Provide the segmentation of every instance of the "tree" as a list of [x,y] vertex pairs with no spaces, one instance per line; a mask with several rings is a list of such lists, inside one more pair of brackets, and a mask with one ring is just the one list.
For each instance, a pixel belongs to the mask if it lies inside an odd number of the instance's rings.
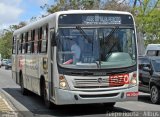
[[12,40],[11,42],[12,36],[12,32],[5,32],[5,33],[0,39],[0,52],[2,56],[2,58],[10,58],[11,56]]
[[25,22],[21,22],[17,25],[11,25],[8,29],[4,29],[3,32],[3,33],[0,38],[0,52],[2,56],[2,58],[10,58],[11,57],[12,45],[12,41],[13,33],[15,30],[20,28],[26,25],[26,23]]
[[134,0],[133,8],[135,8],[137,3],[137,0]]
[[99,9],[101,1],[99,0],[58,0],[60,1],[56,1],[54,5],[49,6],[45,4],[45,5],[40,7],[43,9],[47,9],[48,14],[49,13],[53,13],[59,11],[72,9],[76,10],[81,9],[85,10],[90,9],[90,10],[93,9]]
[[122,1],[118,0],[109,0],[105,1],[103,8],[105,10],[111,10],[124,11],[130,11],[130,9],[129,2],[128,2],[125,0],[120,0]]
[[140,38],[145,38],[145,44],[147,45],[149,43],[160,43],[160,35],[159,31],[160,23],[159,24],[160,18],[160,13],[159,15],[160,10],[156,7],[160,4],[160,0],[154,1],[154,2],[153,4],[153,0],[145,0],[141,1],[140,5],[135,7],[134,9],[133,9],[135,14],[134,14],[136,21],[138,32],[141,32],[143,36],[143,37]]

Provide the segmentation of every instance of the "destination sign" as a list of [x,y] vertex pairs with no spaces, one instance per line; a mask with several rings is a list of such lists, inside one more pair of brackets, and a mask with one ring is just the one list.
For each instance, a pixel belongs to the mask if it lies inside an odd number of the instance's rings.
[[113,24],[113,25],[115,24],[116,25],[125,24],[129,24],[129,25],[133,24],[133,20],[131,16],[130,15],[116,14],[63,14],[65,15],[61,15],[60,14],[59,19],[58,21],[59,25],[66,24],[72,24],[70,25],[79,24],[94,25],[104,25],[102,24],[106,25]]
[[95,15],[91,16],[83,16],[82,19],[82,23],[85,24],[121,24],[121,17],[118,17],[114,16],[116,17],[110,16],[104,16]]

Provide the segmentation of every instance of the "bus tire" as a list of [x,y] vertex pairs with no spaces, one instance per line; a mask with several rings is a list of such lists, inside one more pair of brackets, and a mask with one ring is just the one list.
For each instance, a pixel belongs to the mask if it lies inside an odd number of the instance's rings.
[[110,102],[106,103],[103,103],[106,108],[113,108],[116,103],[117,102]]
[[48,100],[48,96],[46,95],[48,95],[46,87],[45,82],[43,84],[43,88],[40,89],[44,90],[41,92],[44,94],[42,94],[45,106],[49,109],[53,108],[52,107],[52,104],[50,100]]
[[24,95],[28,95],[28,92],[26,88],[24,88],[23,76],[21,72],[20,74],[20,81],[21,93]]

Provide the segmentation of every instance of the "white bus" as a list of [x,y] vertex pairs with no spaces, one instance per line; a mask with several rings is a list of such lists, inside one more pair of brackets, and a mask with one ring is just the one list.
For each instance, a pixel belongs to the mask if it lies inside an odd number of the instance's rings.
[[45,101],[46,106],[50,107],[51,103],[58,105],[76,104],[80,104],[103,103],[112,106],[117,102],[124,101],[137,100],[138,94],[137,45],[135,25],[133,17],[130,13],[126,12],[99,10],[70,10],[68,11],[63,11],[57,12],[15,31],[13,39],[12,72],[13,79],[21,86],[22,93],[25,94],[29,90],[43,97]]

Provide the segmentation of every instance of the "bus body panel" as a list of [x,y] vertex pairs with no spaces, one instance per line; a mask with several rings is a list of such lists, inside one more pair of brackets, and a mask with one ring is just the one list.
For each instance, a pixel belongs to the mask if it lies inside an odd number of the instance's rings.
[[[56,99],[55,103],[58,105],[71,104],[84,104],[101,103],[113,102],[130,101],[137,101],[138,99],[138,91],[137,93],[138,88],[136,87],[130,87],[132,88],[127,88],[122,90],[106,91],[89,92],[88,90],[88,92],[80,91],[71,91],[59,89],[56,88],[55,90],[56,94]],[[128,93],[133,95],[127,96]],[[115,96],[110,96],[110,95],[114,95]],[[106,97],[101,97],[101,96],[105,96]],[[76,95],[76,99],[75,97]],[[81,97],[82,96],[84,97]]]
[[[57,105],[70,104],[85,104],[96,103],[100,103],[115,102],[128,101],[132,100],[133,101],[137,101],[138,99],[138,86],[131,86],[130,88],[129,84],[124,85],[120,87],[108,87],[108,85],[106,85],[106,87],[105,88],[101,87],[103,82],[107,83],[106,82],[108,78],[109,80],[109,76],[70,76],[65,76],[65,77],[69,86],[69,90],[65,90],[57,88],[57,87],[55,88],[56,98],[55,102]],[[76,87],[75,80],[77,79],[82,79],[82,80],[78,82],[80,83],[81,87],[77,88]],[[84,83],[87,82],[87,87],[83,87],[82,89],[82,82]],[[102,77],[103,81],[102,83],[98,83],[98,79]],[[134,73],[134,72],[130,73],[129,74],[129,81]],[[97,88],[92,88],[88,86],[97,86]]]

